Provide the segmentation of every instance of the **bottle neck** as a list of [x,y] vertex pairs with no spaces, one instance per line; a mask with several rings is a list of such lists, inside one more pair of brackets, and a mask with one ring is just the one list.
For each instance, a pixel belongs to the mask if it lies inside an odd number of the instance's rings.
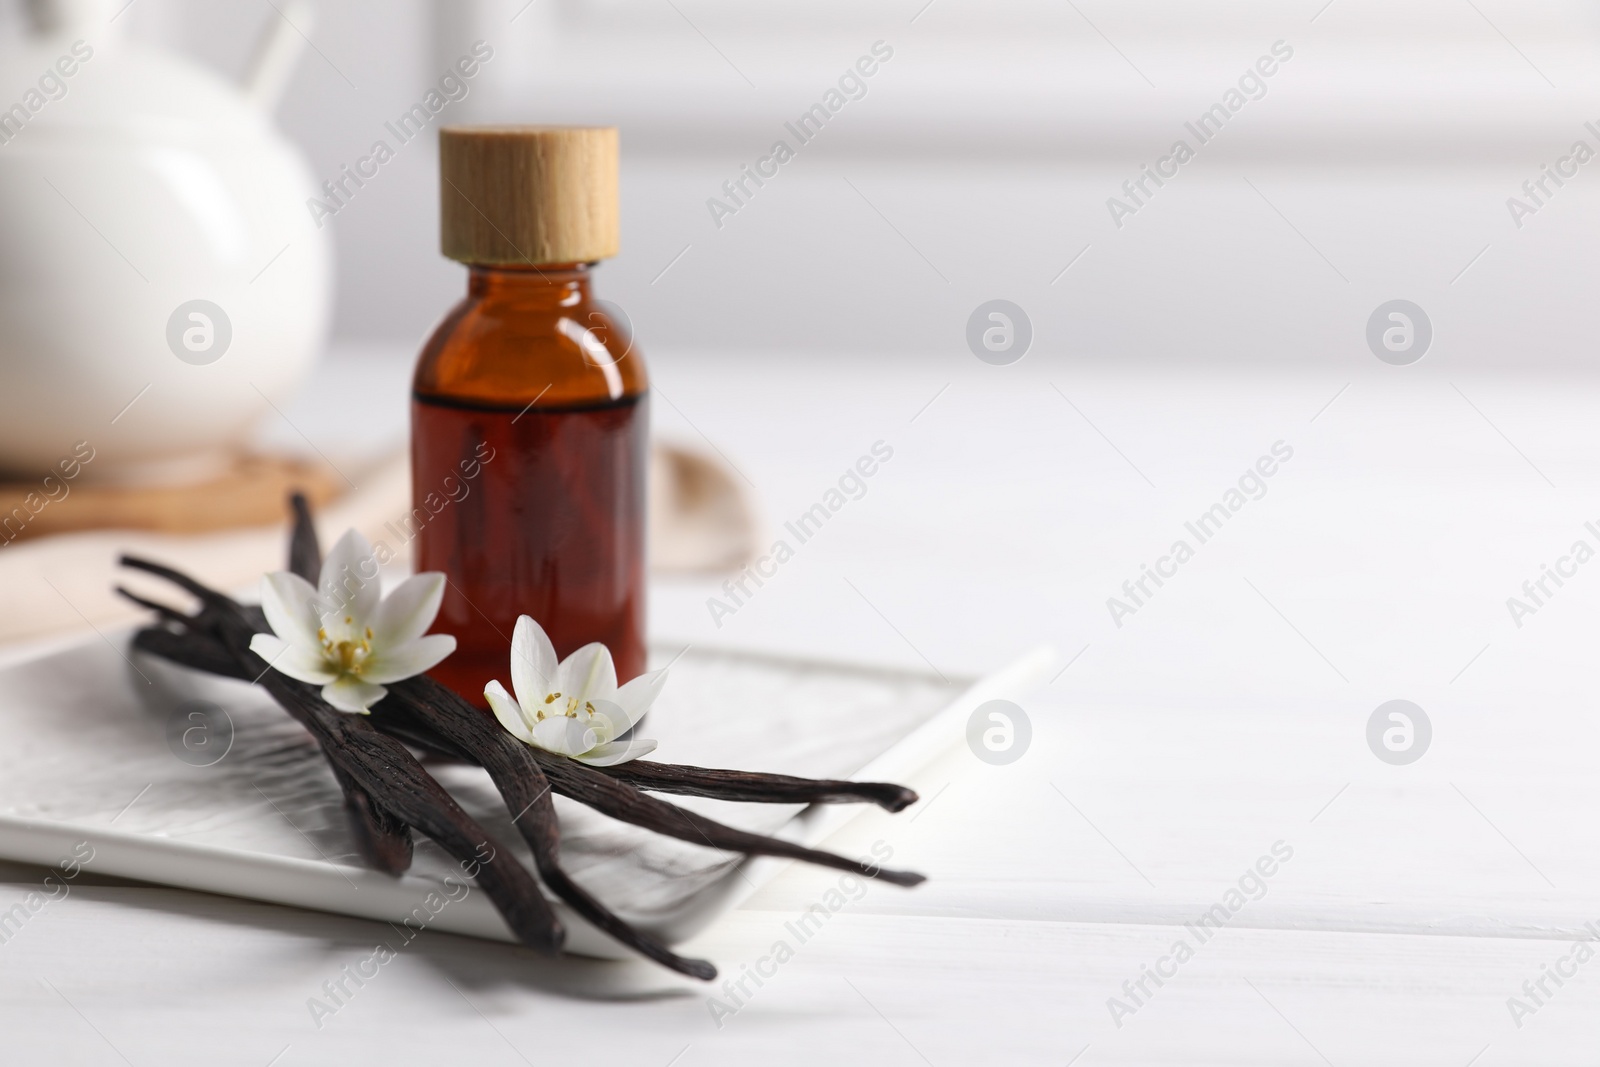
[[555,310],[583,305],[590,301],[590,264],[550,264],[537,266],[517,267],[469,265],[468,294],[480,300],[509,299],[527,307]]

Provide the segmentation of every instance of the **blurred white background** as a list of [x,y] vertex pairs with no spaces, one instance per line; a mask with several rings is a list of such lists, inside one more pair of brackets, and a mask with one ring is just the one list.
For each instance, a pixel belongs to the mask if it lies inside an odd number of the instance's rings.
[[[337,242],[336,361],[262,428],[282,448],[345,456],[404,444],[407,370],[423,335],[463,291],[464,269],[438,255],[435,129],[446,122],[616,123],[623,134],[623,254],[600,268],[596,292],[628,310],[657,386],[656,431],[736,463],[773,536],[879,436],[905,449],[902,471],[738,622],[715,627],[706,606],[721,580],[664,583],[651,596],[655,633],[980,670],[1043,638],[1070,654],[1112,635],[1123,659],[1081,682],[1115,694],[1273,687],[1259,668],[1243,670],[1220,646],[1241,648],[1209,594],[1163,598],[1173,632],[1144,615],[1131,631],[1112,626],[1105,599],[1277,437],[1337,458],[1307,489],[1293,538],[1272,526],[1202,567],[1258,611],[1235,567],[1273,551],[1324,562],[1298,574],[1313,601],[1338,601],[1350,636],[1397,687],[1423,654],[1409,638],[1433,634],[1445,681],[1510,623],[1503,600],[1589,510],[1597,434],[1587,392],[1568,377],[1591,366],[1600,161],[1556,185],[1544,176],[1580,140],[1600,151],[1600,9],[1570,0],[1298,0],[1292,2],[786,0],[754,6],[716,0],[319,0],[279,120],[326,180],[385,140],[399,150],[326,224]],[[229,79],[242,76],[259,33],[294,9],[264,0],[131,0],[117,19],[135,37],[177,49]],[[1157,160],[1274,48],[1283,60],[1200,151],[1131,215],[1114,220],[1106,203]],[[1035,326],[1026,360],[1003,369],[974,360],[964,333],[974,307],[996,297],[1022,305]],[[1375,360],[1364,333],[1373,308],[1399,297],[1427,310],[1435,336],[1422,362],[1398,368]],[[390,128],[480,39],[494,54],[419,137],[401,146]],[[807,145],[787,128],[875,46],[892,55]],[[800,151],[719,226],[706,204],[781,137]],[[1588,635],[1580,629],[1524,652],[1570,666]],[[872,573],[866,593],[903,634],[869,611],[839,578]],[[1506,203],[1542,179],[1537,212],[1515,220]],[[1578,681],[1563,668],[1530,672],[1563,692]],[[1348,518],[1379,539],[1357,549],[1339,529]],[[1506,690],[1526,685],[1526,665],[1507,664]],[[1513,526],[1548,507],[1537,536]],[[21,32],[16,0],[0,29]]]
[[[324,0],[279,118],[324,179],[356,160],[480,38],[495,50],[467,95],[433,122],[531,121],[618,124],[624,137],[624,252],[599,278],[599,292],[628,309],[647,351],[751,354],[795,352],[962,354],[965,318],[979,301],[1004,296],[1032,315],[1038,358],[1338,364],[1366,359],[1361,328],[1376,303],[1400,296],[1426,307],[1437,331],[1433,360],[1474,367],[1586,366],[1600,179],[1583,170],[1518,228],[1505,202],[1583,138],[1594,147],[1600,8],[1574,0],[1063,1],[828,0]],[[430,128],[331,220],[338,246],[337,340],[411,348],[461,289],[461,270],[437,256],[436,160]],[[258,29],[282,15],[268,0],[133,0],[123,15],[134,37],[167,43],[231,78],[245,69]],[[1116,227],[1105,203],[1280,40],[1294,56],[1146,208]],[[771,144],[878,40],[894,50],[867,87],[744,208],[717,227],[706,202]]]

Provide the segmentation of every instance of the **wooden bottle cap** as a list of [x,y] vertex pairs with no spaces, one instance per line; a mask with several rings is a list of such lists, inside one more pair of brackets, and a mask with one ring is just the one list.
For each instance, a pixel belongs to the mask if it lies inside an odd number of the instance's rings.
[[440,132],[442,254],[472,265],[520,265],[591,262],[616,255],[619,245],[618,134],[614,127],[482,126],[442,128]]

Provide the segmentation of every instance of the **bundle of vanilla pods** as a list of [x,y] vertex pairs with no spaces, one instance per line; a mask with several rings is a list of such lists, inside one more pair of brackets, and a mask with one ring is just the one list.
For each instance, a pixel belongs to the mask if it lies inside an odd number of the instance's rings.
[[[710,962],[680,957],[658,939],[632,927],[570,879],[560,864],[560,830],[551,793],[567,796],[611,817],[693,843],[731,852],[793,858],[912,887],[925,879],[917,873],[893,871],[764,835],[741,831],[651,795],[668,793],[767,803],[870,802],[897,813],[918,799],[912,790],[888,783],[859,783],[635,761],[599,768],[523,743],[459,696],[423,675],[393,684],[367,716],[341,712],[322,700],[318,688],[275,671],[249,648],[252,636],[269,630],[259,608],[242,604],[169,566],[125,556],[122,565],[164,578],[199,601],[192,615],[119,588],[121,594],[158,614],[158,623],[137,633],[134,648],[187,667],[260,685],[317,740],[341,788],[362,856],[376,869],[397,876],[411,865],[413,830],[430,837],[455,859],[473,864],[478,882],[520,942],[549,953],[561,949],[565,932],[531,873],[463,810],[419,762],[412,749],[476,764],[486,769],[532,854],[538,874],[550,891],[592,924],[643,955],[681,973],[709,981],[717,974]],[[288,569],[314,583],[322,560],[307,501],[295,495]],[[483,862],[485,844],[493,858]]]

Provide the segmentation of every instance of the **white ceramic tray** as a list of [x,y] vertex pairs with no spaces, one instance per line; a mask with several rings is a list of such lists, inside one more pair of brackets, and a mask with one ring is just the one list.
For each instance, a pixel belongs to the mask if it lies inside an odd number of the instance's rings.
[[[398,880],[366,868],[356,853],[336,783],[310,736],[255,687],[192,673],[126,650],[129,630],[96,637],[0,669],[0,858],[52,865],[88,841],[94,872],[502,940],[511,935],[488,901],[432,841],[418,837],[413,868]],[[661,743],[654,760],[821,777],[900,781],[964,740],[966,719],[983,700],[1022,698],[1044,681],[1054,657],[1042,649],[984,679],[945,682],[934,675],[697,649],[679,655],[644,732]],[[641,831],[558,796],[563,863],[574,878],[626,919],[673,944],[691,937],[789,862],[746,858]],[[673,801],[741,828],[814,844],[854,816],[859,805],[758,805],[674,796]],[[532,869],[529,855],[484,771],[433,761],[428,768],[497,841]],[[630,952],[558,904],[571,952],[617,959]],[[656,650],[654,667],[679,650]]]

